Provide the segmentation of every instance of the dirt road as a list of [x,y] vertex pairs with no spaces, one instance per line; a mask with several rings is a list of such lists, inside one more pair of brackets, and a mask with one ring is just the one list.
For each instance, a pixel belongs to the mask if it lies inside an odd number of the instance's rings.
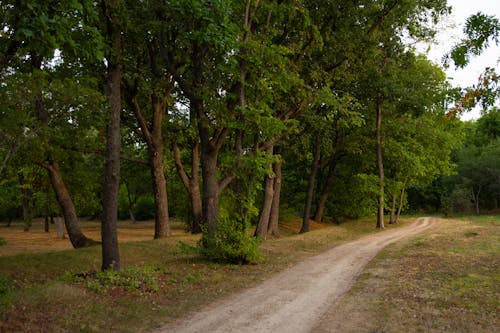
[[191,316],[160,329],[155,333],[234,332],[272,332],[277,333],[284,332],[291,333],[310,332],[320,320],[325,311],[349,290],[368,262],[385,246],[402,238],[416,234],[432,226],[434,220],[428,217],[419,219],[411,225],[393,230],[380,232],[331,249],[294,266],[276,275],[262,284],[203,309]]

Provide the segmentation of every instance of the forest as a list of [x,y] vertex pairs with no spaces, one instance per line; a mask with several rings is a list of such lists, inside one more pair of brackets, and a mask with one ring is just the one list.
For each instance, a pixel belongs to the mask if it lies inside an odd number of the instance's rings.
[[[73,248],[102,245],[102,269],[120,269],[117,228],[122,220],[155,220],[153,238],[170,237],[172,220],[182,221],[190,232],[202,234],[199,246],[203,254],[216,260],[244,263],[255,262],[260,242],[279,236],[278,222],[288,216],[302,217],[301,234],[310,231],[310,221],[336,223],[362,217],[377,217],[373,229],[396,223],[402,213],[498,213],[500,197],[500,109],[494,106],[499,99],[495,69],[485,69],[476,86],[464,89],[450,85],[442,65],[434,63],[416,49],[419,44],[432,42],[439,22],[451,12],[445,0],[358,0],[237,0],[105,0],[41,1],[1,1],[0,64],[0,221],[7,226],[14,220],[22,220],[27,232],[34,218],[44,218],[48,229],[51,219],[61,216]],[[464,66],[469,58],[498,38],[498,19],[480,13],[466,22],[470,38],[459,42],[445,60],[448,66]],[[85,236],[80,225],[89,219],[101,221],[102,240]],[[461,121],[459,115],[474,107],[482,108],[482,117],[475,121]]]

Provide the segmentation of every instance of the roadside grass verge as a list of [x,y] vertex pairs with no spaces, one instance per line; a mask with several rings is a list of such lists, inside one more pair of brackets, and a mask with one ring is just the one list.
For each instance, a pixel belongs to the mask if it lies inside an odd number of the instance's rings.
[[368,266],[349,293],[329,313],[316,332],[325,332],[331,329],[341,332],[497,332],[500,324],[500,216],[474,216],[454,219],[439,220],[433,228],[415,237],[398,242],[384,249]]
[[[100,247],[44,253],[35,253],[0,256],[0,332],[23,331],[40,332],[143,332],[167,323],[200,307],[244,288],[252,286],[264,280],[274,273],[311,255],[369,233],[379,232],[374,228],[375,222],[371,219],[352,221],[340,225],[314,224],[312,232],[299,235],[295,233],[300,223],[299,219],[283,223],[282,238],[266,241],[261,247],[265,260],[257,265],[232,265],[211,263],[188,251],[180,243],[194,246],[200,237],[176,230],[176,236],[166,239],[120,243],[120,251],[123,271],[116,273],[99,273],[101,254]],[[402,226],[412,219],[402,220]]]

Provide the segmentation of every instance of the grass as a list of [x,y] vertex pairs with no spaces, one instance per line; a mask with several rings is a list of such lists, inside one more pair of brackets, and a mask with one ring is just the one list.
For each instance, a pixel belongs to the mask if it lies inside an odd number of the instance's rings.
[[[289,221],[281,226],[282,238],[268,241],[261,246],[266,259],[258,265],[227,265],[208,262],[196,255],[183,250],[181,243],[195,245],[199,237],[182,232],[182,225],[175,225],[174,236],[168,239],[121,242],[120,249],[123,271],[119,273],[99,273],[101,254],[99,247],[49,252],[51,243],[56,242],[59,249],[62,245],[61,241],[45,235],[37,223],[29,233],[14,230],[6,236],[12,254],[0,253],[0,332],[20,331],[81,332],[143,332],[167,323],[221,297],[258,283],[278,271],[313,254],[368,233],[376,232],[373,220],[367,219],[343,224],[339,226],[312,224],[313,231],[298,236],[299,221]],[[122,222],[120,233],[128,235],[126,240],[136,240],[134,232],[152,238],[152,223],[143,223],[142,228]],[[21,253],[23,248],[15,245],[22,243],[26,252],[32,252],[28,241],[24,243],[22,236],[35,239],[39,253]],[[96,240],[94,223],[84,222],[82,228]]]
[[[29,242],[23,243],[18,234],[11,236],[2,229],[2,236],[8,243],[0,249],[0,332],[22,331],[65,332],[143,332],[168,323],[222,297],[259,283],[274,273],[313,254],[375,231],[373,219],[365,219],[342,224],[338,226],[313,224],[312,232],[298,235],[299,221],[288,221],[281,225],[282,238],[267,241],[261,247],[266,259],[258,265],[227,265],[208,262],[185,249],[181,244],[195,245],[199,237],[182,232],[182,225],[175,225],[174,237],[158,240],[136,240],[152,238],[152,223],[133,225],[121,222],[121,240],[120,249],[123,271],[119,273],[99,273],[101,253],[99,247],[49,252],[51,241],[58,244],[59,240],[51,239],[45,244],[36,236],[37,253],[23,253],[15,244],[24,243],[25,252],[32,252]],[[500,219],[497,215],[439,221],[435,227],[415,237],[393,244],[380,253],[361,276],[349,294],[327,315],[328,325],[340,322],[339,332],[494,332],[500,325],[499,285],[500,281]],[[86,222],[83,227],[92,232],[97,226]],[[36,224],[30,234],[20,234],[27,237],[38,232]],[[5,255],[2,251],[10,246],[13,253]],[[402,224],[408,224],[413,219],[405,219]]]
[[344,332],[496,332],[500,326],[500,216],[479,216],[448,220],[440,220],[438,225],[419,236],[391,245],[384,250],[371,262],[349,294],[337,305],[335,313],[330,313],[329,320],[338,324],[336,330]]

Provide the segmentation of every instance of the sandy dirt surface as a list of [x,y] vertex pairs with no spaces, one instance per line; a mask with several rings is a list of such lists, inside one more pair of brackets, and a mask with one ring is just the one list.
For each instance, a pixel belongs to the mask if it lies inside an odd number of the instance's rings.
[[421,218],[408,226],[367,236],[331,249],[285,270],[260,285],[211,305],[188,317],[156,330],[155,333],[222,332],[285,332],[290,333],[313,332],[321,320],[326,311],[331,310],[335,304],[351,287],[368,262],[385,246],[402,238],[416,234],[431,227],[435,220],[431,218]]

